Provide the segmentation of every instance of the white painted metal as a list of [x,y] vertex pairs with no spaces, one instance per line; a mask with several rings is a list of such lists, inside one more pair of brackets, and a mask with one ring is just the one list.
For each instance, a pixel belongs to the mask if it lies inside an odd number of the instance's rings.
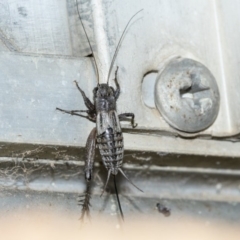
[[109,48],[106,31],[105,15],[104,12],[102,0],[92,0],[92,13],[94,28],[94,32],[96,48],[96,54],[95,52],[98,67],[99,75],[99,83],[105,83],[107,82],[108,72],[110,67]]

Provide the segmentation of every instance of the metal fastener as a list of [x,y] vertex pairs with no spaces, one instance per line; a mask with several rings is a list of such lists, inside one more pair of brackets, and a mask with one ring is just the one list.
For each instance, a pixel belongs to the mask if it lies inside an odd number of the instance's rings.
[[205,129],[211,125],[215,120],[219,111],[220,97],[218,87],[215,79],[209,69],[199,62],[191,59],[177,58],[171,60],[165,69],[158,75],[155,87],[155,101],[157,108],[168,123],[173,127],[179,130],[187,132],[197,132]]

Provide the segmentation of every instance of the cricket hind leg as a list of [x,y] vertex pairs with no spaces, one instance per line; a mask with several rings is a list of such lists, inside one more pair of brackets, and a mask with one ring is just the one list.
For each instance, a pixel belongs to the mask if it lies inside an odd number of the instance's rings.
[[138,124],[136,123],[134,123],[135,117],[134,113],[122,113],[124,114],[119,114],[118,116],[120,121],[125,121],[130,119],[127,118],[131,117],[131,122],[132,128],[136,128]]
[[80,216],[79,220],[83,222],[84,221],[84,217],[87,216],[90,220],[90,211],[91,203],[90,205],[91,195],[91,181],[88,181],[86,184],[86,189],[83,195],[79,195],[78,204],[78,205],[82,206],[81,216]]
[[82,209],[80,219],[83,223],[84,220],[84,218],[86,215],[89,219],[90,217],[90,209],[91,203],[90,205],[91,193],[91,182],[92,172],[94,161],[95,154],[96,140],[96,134],[97,132],[95,127],[90,133],[87,140],[86,145],[86,150],[85,167],[84,171],[85,173],[86,185],[86,189],[84,194],[80,196],[79,205],[83,206],[82,207]]
[[86,145],[86,151],[85,168],[85,178],[88,182],[89,181],[91,180],[91,176],[93,167],[95,154],[96,142],[96,135],[97,133],[96,128],[93,128],[93,129],[90,133],[87,140]]

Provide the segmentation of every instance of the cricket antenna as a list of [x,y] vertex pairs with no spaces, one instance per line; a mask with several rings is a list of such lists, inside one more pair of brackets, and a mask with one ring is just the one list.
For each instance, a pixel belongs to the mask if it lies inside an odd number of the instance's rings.
[[76,0],[77,10],[81,24],[85,33],[89,46],[91,50],[95,65],[96,71],[97,71],[97,75],[98,85],[99,83],[99,71],[97,65],[96,59],[91,45],[90,41],[85,28],[81,18],[78,5],[78,1]]
[[109,70],[108,74],[107,83],[108,85],[109,81],[110,75],[115,61],[120,47],[123,37],[129,25],[132,20],[139,12],[143,11],[143,9],[140,10],[131,17],[131,18],[128,22],[121,36],[117,46],[114,54],[113,57]]
[[122,220],[124,221],[124,217],[120,202],[117,188],[116,181],[116,177],[117,176],[113,175],[114,183],[115,191],[116,195],[119,208]]
[[119,170],[124,177],[136,188],[140,191],[143,192],[143,191],[134,184],[126,175],[120,167]]

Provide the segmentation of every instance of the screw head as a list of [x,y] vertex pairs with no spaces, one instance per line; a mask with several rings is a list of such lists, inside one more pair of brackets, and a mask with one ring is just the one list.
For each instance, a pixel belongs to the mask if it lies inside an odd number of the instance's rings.
[[199,62],[191,59],[177,58],[171,60],[164,70],[158,75],[155,87],[155,101],[157,108],[167,122],[173,127],[179,130],[187,132],[197,132],[205,129],[211,125],[215,120],[219,111],[220,97],[218,87],[215,79],[209,69]]

